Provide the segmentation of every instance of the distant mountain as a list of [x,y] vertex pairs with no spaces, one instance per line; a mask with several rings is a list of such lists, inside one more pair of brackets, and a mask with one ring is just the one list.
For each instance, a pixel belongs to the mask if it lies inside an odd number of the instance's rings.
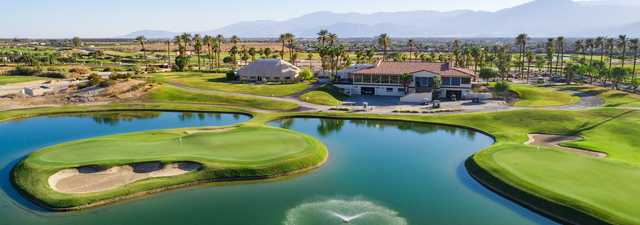
[[[343,37],[372,37],[381,33],[387,33],[394,37],[511,37],[521,33],[527,33],[531,36],[543,37],[560,35],[569,36],[584,36],[617,31],[627,33],[640,33],[639,26],[626,26],[640,22],[640,5],[634,0],[607,0],[584,2],[576,2],[569,0],[536,0],[518,6],[493,12],[463,10],[446,12],[430,11],[389,12],[369,14],[320,12],[313,13],[283,21],[271,21],[267,20],[243,22],[233,24],[214,30],[194,32],[204,34],[222,34],[226,36],[235,35],[246,38],[275,37],[282,33],[290,32],[299,37],[315,37],[317,32],[322,29],[326,29]],[[161,36],[159,31],[145,36],[149,38],[153,36]],[[166,38],[176,35],[168,31]]]
[[150,39],[173,38],[171,37],[173,37],[179,34],[178,33],[166,31],[156,30],[143,30],[139,31],[133,32],[119,37],[122,38],[135,38],[139,36],[145,36],[145,38]]

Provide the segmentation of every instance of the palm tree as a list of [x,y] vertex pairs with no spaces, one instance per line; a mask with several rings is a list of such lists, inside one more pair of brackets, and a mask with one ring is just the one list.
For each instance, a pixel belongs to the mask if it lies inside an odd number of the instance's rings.
[[401,84],[402,84],[406,95],[407,94],[409,93],[409,89],[408,91],[410,85],[413,80],[413,77],[411,75],[404,73],[406,74],[402,74],[399,79]]
[[198,34],[196,34],[193,39],[194,45],[194,50],[197,56],[198,68],[198,70],[201,70],[201,53],[203,45],[201,36]]
[[294,46],[295,36],[291,33],[285,33],[284,35],[286,40],[288,44],[287,45],[289,49],[289,56],[291,61],[295,66],[295,61],[293,58],[294,50]]
[[330,33],[329,35],[328,33],[327,40],[331,46],[333,46],[338,42],[338,38],[337,34],[333,33]]
[[636,67],[637,63],[638,53],[640,47],[639,43],[639,39],[635,38],[637,39],[632,39],[628,42],[630,43],[629,49],[633,51],[633,58],[634,58],[633,62],[632,75],[632,83],[636,78]]
[[415,48],[416,48],[416,44],[414,40],[413,39],[409,39],[408,42],[409,51],[410,55],[410,59],[413,60],[415,59],[415,54],[413,53]]
[[627,48],[628,40],[626,35],[619,35],[617,47],[621,49],[622,51],[622,57],[621,68],[624,69]]
[[606,75],[611,76],[612,66],[613,55],[615,48],[615,39],[613,38],[607,38],[605,42],[605,45],[608,50],[609,63],[608,74]]
[[286,43],[288,42],[287,38],[288,38],[286,34],[281,34],[278,40],[280,43],[281,41],[282,47],[281,52],[280,56],[281,54],[281,59],[284,60],[284,55]]
[[218,69],[220,66],[221,61],[220,61],[222,49],[223,48],[222,44],[224,43],[224,36],[220,34],[216,36],[217,45],[216,52],[216,62]]
[[312,71],[312,67],[313,53],[311,52],[310,51],[307,55],[307,59],[309,63],[309,70]]
[[524,70],[526,46],[528,42],[529,37],[528,36],[526,33],[521,33],[523,34],[519,34],[516,38],[516,45],[520,46],[519,47],[519,52],[520,56],[519,60],[520,64],[520,73],[521,77],[523,76],[524,72]]
[[546,44],[546,52],[548,64],[548,71],[549,75],[552,75],[553,73],[553,68],[552,70],[553,64],[553,60],[555,52],[555,39],[551,38],[549,38]]
[[212,69],[213,60],[212,59],[212,47],[213,37],[209,36],[210,35],[205,35],[203,39],[203,43],[206,47],[207,53],[207,58],[209,61],[209,69]]
[[564,74],[563,70],[564,56],[564,49],[565,45],[564,41],[564,37],[560,36],[561,37],[557,37],[555,44],[556,44],[557,52],[556,71],[559,71],[559,74]]
[[256,48],[252,47],[248,50],[248,54],[251,56],[251,60],[254,61],[256,60],[257,51]]
[[319,33],[318,31],[318,41],[320,42],[321,46],[324,46],[327,40],[329,33],[327,30],[323,29],[322,31],[321,29]]
[[235,35],[234,35],[230,38],[230,42],[233,43],[234,46],[238,46],[236,45],[241,41],[239,37]]
[[170,69],[171,67],[171,53],[170,55],[171,49],[171,39],[170,39],[166,41],[167,47],[167,53],[168,65]]
[[605,43],[605,37],[597,37],[594,42],[594,48],[598,48],[601,50],[599,51],[600,57],[600,61],[603,62],[604,62]]
[[574,44],[574,46],[576,53],[582,56],[582,57],[583,62],[585,58],[584,52],[585,48],[585,44],[584,40],[577,40]]
[[381,34],[377,37],[377,42],[379,46],[383,48],[383,61],[386,61],[387,57],[387,52],[391,41],[389,36],[385,33]]
[[146,38],[143,36],[139,36],[135,38],[135,41],[139,43],[141,47],[141,50],[143,54],[143,63],[144,61],[146,65],[146,57],[145,44]]
[[[589,68],[593,66],[593,60],[595,45],[594,39],[586,39],[584,48],[589,49],[589,53],[590,57],[589,62],[588,64]],[[590,68],[587,72],[591,80],[593,76],[592,71]]]
[[452,44],[451,43],[451,48],[450,52],[454,53],[453,54],[454,59],[456,67],[457,66],[459,66],[460,62],[459,62],[461,57],[460,54],[460,41],[458,40],[454,40]]
[[478,71],[478,65],[481,60],[482,53],[482,49],[476,46],[473,46],[470,53],[472,58],[473,58],[474,62],[474,72],[477,73]]
[[534,61],[535,59],[535,55],[532,51],[528,51],[526,52],[527,70],[527,81],[528,81],[530,77],[531,65]]

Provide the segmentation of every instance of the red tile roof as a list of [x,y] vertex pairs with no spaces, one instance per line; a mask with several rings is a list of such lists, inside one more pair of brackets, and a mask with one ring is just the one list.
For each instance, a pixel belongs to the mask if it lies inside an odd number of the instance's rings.
[[466,69],[454,67],[450,67],[445,63],[433,63],[411,62],[379,62],[376,66],[372,68],[359,70],[352,73],[358,75],[394,75],[411,74],[424,71],[443,76],[463,76],[476,77],[473,71]]

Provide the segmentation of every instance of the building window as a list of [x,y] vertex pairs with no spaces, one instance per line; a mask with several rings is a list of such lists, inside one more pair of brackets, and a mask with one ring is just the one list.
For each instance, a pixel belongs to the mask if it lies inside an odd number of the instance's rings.
[[398,92],[405,92],[405,89],[403,88],[398,88]]
[[454,86],[460,86],[461,82],[461,78],[459,77],[455,77],[451,78],[451,85]]
[[451,78],[449,77],[443,77],[442,80],[442,85],[445,86],[450,86],[451,84]]
[[393,92],[393,88],[386,88],[386,92]]
[[285,77],[285,80],[290,80],[290,77]]
[[280,77],[274,77],[275,80],[280,80]]
[[471,79],[469,78],[462,78],[462,84],[470,84],[471,83]]
[[255,80],[257,78],[255,76],[251,76],[250,78],[251,80]]

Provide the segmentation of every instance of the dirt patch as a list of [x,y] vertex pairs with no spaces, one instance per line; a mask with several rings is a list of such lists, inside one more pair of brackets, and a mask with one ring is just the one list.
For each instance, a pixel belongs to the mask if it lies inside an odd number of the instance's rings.
[[581,137],[575,136],[552,135],[544,134],[528,134],[529,140],[524,144],[532,145],[557,148],[561,150],[582,155],[600,158],[604,158],[608,156],[606,153],[599,152],[567,147],[560,146],[561,143],[570,141],[574,141],[582,139]]
[[171,177],[180,175],[199,170],[203,165],[191,162],[182,162],[163,165],[161,162],[146,162],[144,163],[137,163],[129,165],[119,166],[108,168],[102,168],[98,166],[88,166],[62,170],[49,177],[48,182],[51,188],[57,192],[73,194],[92,193],[105,191],[117,188],[138,181],[150,178]]

